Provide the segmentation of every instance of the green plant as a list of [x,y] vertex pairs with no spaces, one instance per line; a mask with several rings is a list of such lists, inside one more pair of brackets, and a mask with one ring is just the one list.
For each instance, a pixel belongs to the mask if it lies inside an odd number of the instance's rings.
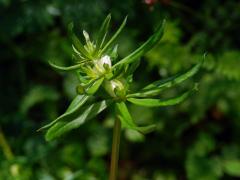
[[77,95],[72,102],[64,114],[60,116],[49,124],[40,129],[48,129],[45,138],[49,141],[57,138],[73,129],[77,128],[106,109],[110,105],[115,104],[115,118],[111,162],[110,179],[113,180],[117,179],[118,160],[120,139],[121,127],[135,130],[143,133],[147,133],[152,131],[156,128],[155,124],[144,126],[139,126],[135,123],[128,110],[126,103],[129,102],[136,105],[148,107],[155,107],[175,105],[183,101],[197,89],[197,84],[194,84],[192,89],[176,97],[161,99],[158,97],[161,92],[165,90],[181,83],[198,72],[203,62],[203,60],[188,70],[184,72],[163,80],[156,81],[144,87],[135,93],[130,90],[130,86],[133,80],[133,74],[140,63],[140,57],[153,48],[159,41],[163,35],[165,21],[157,27],[156,32],[141,46],[123,59],[118,60],[118,45],[113,46],[113,44],[125,25],[127,20],[127,16],[123,21],[119,28],[111,38],[106,40],[111,19],[111,15],[108,15],[102,25],[95,41],[91,41],[88,33],[83,31],[86,44],[82,44],[81,42],[73,32],[73,24],[69,24],[69,32],[73,43],[72,47],[74,52],[73,57],[76,61],[76,65],[68,67],[64,67],[51,63],[49,64],[57,70],[64,71],[70,71],[75,73],[79,79],[80,83],[76,88]]

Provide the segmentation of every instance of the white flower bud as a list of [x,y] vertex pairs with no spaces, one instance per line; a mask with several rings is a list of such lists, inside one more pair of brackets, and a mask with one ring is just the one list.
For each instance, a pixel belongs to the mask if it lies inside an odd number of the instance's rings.
[[125,94],[125,89],[123,83],[119,80],[115,79],[110,81],[105,81],[104,87],[107,92],[108,92],[110,96],[115,97],[120,97],[118,96],[123,97]]
[[109,56],[107,55],[104,56],[100,59],[99,60],[95,60],[95,66],[96,70],[102,74],[103,73],[104,73],[110,69],[112,64],[111,65],[111,60]]
[[117,86],[118,88],[119,84],[122,85],[118,82],[120,81],[115,80],[111,80],[113,81],[110,81],[111,87],[113,91]]
[[106,56],[103,56],[100,60],[101,65],[104,66],[102,65],[107,64],[110,68],[111,66],[111,60],[109,56],[108,55],[104,55]]
[[88,32],[84,30],[83,29],[83,34],[85,38],[86,42],[90,42],[90,38]]

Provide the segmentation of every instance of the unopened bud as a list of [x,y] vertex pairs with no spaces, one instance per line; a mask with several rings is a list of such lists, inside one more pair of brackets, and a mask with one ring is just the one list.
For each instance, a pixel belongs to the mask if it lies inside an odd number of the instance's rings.
[[103,56],[100,60],[100,62],[104,67],[104,64],[109,65],[107,66],[111,67],[111,60],[109,56],[107,55]]
[[77,94],[80,94],[81,95],[85,93],[85,88],[81,85],[77,85],[76,90]]
[[115,80],[107,81],[105,82],[105,86],[104,86],[106,90],[110,95],[110,96],[115,97],[121,97],[125,96],[126,91],[124,86],[122,82],[118,80],[114,79]]
[[95,61],[95,66],[98,72],[101,72],[99,73],[103,74],[110,70],[111,68],[111,60],[109,56],[107,55],[105,56],[104,56],[100,59]]
[[83,30],[83,34],[87,43],[88,41],[89,43],[90,39],[89,35],[87,31]]

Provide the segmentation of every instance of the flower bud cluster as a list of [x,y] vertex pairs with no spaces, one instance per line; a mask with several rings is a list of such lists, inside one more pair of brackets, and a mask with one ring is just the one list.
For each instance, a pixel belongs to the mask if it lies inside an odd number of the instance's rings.
[[121,98],[121,99],[125,97],[126,93],[126,89],[123,82],[117,79],[112,79],[114,80],[106,80],[104,84],[104,87],[105,89],[111,97],[117,98]]

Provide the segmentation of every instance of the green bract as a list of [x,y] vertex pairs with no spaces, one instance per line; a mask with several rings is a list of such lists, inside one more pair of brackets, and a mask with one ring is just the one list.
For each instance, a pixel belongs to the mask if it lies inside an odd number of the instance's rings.
[[[52,140],[73,129],[77,128],[90,119],[96,116],[104,110],[111,104],[114,104],[116,108],[116,115],[120,120],[124,128],[128,128],[136,130],[142,133],[146,133],[155,129],[155,125],[151,125],[143,127],[136,125],[129,112],[126,103],[129,102],[137,105],[149,107],[169,106],[177,104],[183,101],[197,89],[195,86],[190,90],[178,96],[167,99],[159,99],[158,97],[161,91],[174,86],[182,82],[196,74],[199,70],[203,62],[203,59],[196,65],[185,72],[166,79],[157,81],[150,84],[136,92],[132,92],[128,89],[132,81],[132,77],[140,62],[140,57],[153,48],[159,41],[163,35],[165,20],[160,24],[153,35],[142,45],[123,59],[118,59],[117,49],[118,45],[112,45],[126,24],[127,16],[123,21],[118,30],[113,35],[111,38],[107,38],[111,19],[111,15],[108,15],[102,24],[97,37],[96,40],[92,40],[87,32],[84,29],[83,34],[86,43],[82,43],[74,33],[72,22],[69,26],[69,33],[72,40],[73,56],[76,61],[75,65],[68,67],[62,67],[50,62],[50,65],[55,69],[61,71],[71,71],[76,73],[80,82],[76,87],[77,94],[65,113],[47,125],[41,128],[42,129],[48,128],[46,135],[46,140]],[[93,100],[91,104],[85,104],[91,98]],[[99,90],[105,93],[98,93]]]

